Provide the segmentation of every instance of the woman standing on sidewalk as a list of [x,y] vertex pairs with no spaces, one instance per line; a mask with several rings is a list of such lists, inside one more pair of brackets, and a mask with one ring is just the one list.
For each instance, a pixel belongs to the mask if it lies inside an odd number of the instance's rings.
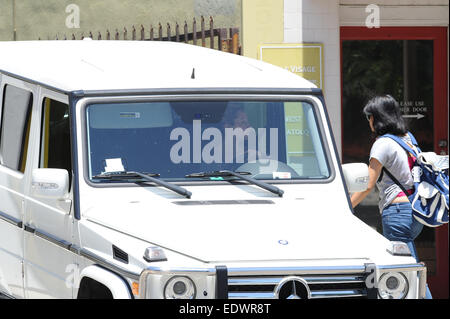
[[[419,223],[412,215],[411,204],[406,194],[386,174],[382,174],[383,167],[393,174],[408,192],[414,187],[411,171],[415,158],[404,150],[397,142],[389,138],[379,138],[385,134],[397,135],[410,145],[412,145],[405,122],[401,114],[398,102],[390,94],[372,98],[366,105],[363,110],[369,123],[370,128],[377,138],[370,151],[369,168],[369,182],[367,191],[354,193],[351,197],[352,206],[355,207],[377,186],[380,192],[379,207],[382,218],[383,235],[389,240],[405,242],[409,247],[414,258],[419,262],[414,241],[423,229],[423,224]],[[427,286],[427,298],[431,298],[431,294]]]

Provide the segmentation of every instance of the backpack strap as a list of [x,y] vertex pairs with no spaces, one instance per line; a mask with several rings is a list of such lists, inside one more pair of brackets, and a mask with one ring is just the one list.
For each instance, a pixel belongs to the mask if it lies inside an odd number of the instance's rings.
[[421,149],[420,149],[417,141],[411,132],[408,131],[407,133],[410,138],[413,145],[417,150],[418,153],[422,152]]
[[[403,148],[408,152],[417,158],[418,151],[419,152],[421,152],[419,147],[418,146],[417,141],[414,137],[410,132],[407,132],[415,149],[411,148],[407,143],[397,136],[392,134],[386,134],[380,137],[387,137],[392,139],[395,141]],[[408,192],[402,184],[396,179],[394,175],[390,172],[383,166],[382,171],[382,173],[386,173],[396,185],[398,185],[400,188],[410,201],[408,194]],[[380,174],[380,179],[382,175],[383,174]]]
[[384,166],[382,169],[383,173],[384,172],[390,177],[393,182],[399,186],[410,202],[412,201],[409,199],[408,192],[404,186],[397,180],[393,174],[388,171]]
[[[386,134],[381,136],[382,137],[387,137],[392,139],[398,143],[401,146],[408,152],[415,156],[417,159],[418,154],[417,154],[416,150],[414,150],[405,142],[400,138],[397,136],[390,134]],[[416,146],[416,148],[419,153],[420,151],[420,149],[415,145],[417,145],[417,142],[413,136],[408,131],[408,135],[409,135],[414,146]]]

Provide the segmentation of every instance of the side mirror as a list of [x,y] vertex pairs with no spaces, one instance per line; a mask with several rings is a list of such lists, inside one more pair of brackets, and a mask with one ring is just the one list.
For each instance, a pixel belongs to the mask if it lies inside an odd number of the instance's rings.
[[32,171],[32,195],[42,198],[62,200],[67,198],[68,194],[69,186],[69,180],[68,171],[64,169],[39,168]]
[[348,164],[343,164],[342,166],[344,178],[349,192],[352,193],[364,191],[367,189],[369,180],[368,168],[367,164],[361,163],[352,163]]

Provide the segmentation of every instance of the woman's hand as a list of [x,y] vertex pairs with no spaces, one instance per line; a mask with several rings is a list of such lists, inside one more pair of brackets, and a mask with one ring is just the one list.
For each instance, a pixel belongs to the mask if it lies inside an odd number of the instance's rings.
[[352,194],[351,199],[352,206],[353,208],[357,206],[374,188],[379,177],[383,166],[382,165],[377,159],[373,158],[370,159],[369,168],[369,178],[368,187],[365,191]]

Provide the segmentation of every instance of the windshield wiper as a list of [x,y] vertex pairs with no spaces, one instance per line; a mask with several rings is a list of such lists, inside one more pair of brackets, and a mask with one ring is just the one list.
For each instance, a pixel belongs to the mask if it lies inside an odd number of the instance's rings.
[[244,176],[252,174],[248,172],[235,172],[227,170],[222,170],[220,171],[206,172],[202,172],[189,174],[185,176],[186,178],[207,177],[221,177],[232,176],[237,177],[248,182],[252,184],[260,187],[273,193],[278,195],[279,197],[283,196],[284,191],[273,185],[262,182],[250,177]]
[[160,186],[162,186],[175,192],[188,198],[191,198],[192,193],[184,188],[177,185],[166,182],[154,177],[159,177],[161,174],[151,173],[143,173],[132,171],[126,171],[122,172],[116,172],[104,173],[92,177],[93,179],[108,180],[118,181],[122,180],[139,179],[143,179],[154,183]]

